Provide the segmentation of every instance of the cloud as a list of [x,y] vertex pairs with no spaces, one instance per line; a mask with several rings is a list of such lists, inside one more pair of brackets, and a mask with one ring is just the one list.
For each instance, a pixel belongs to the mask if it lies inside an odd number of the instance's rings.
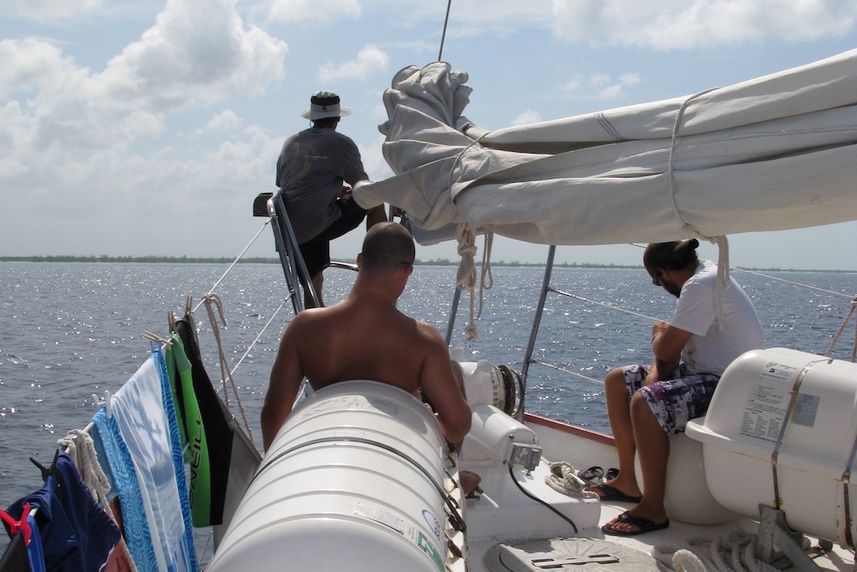
[[553,31],[555,36],[573,42],[584,41],[592,44],[637,46],[661,49],[683,49],[737,44],[775,39],[786,41],[812,40],[827,37],[841,37],[853,29],[857,18],[857,3],[847,0],[808,0],[789,2],[778,0],[756,0],[752,2],[737,2],[732,0],[654,0],[647,2],[632,0],[578,0],[574,2],[553,0]]
[[596,73],[588,76],[576,76],[565,82],[562,86],[563,91],[569,91],[589,93],[594,93],[595,99],[603,100],[619,98],[624,95],[626,88],[640,83],[642,77],[637,73],[625,73],[616,78],[604,73]]
[[[116,254],[142,250],[128,247],[128,241],[145,240],[147,234],[158,235],[159,225],[178,225],[176,219],[198,210],[209,210],[217,216],[249,209],[247,186],[268,190],[273,184],[271,157],[275,157],[283,141],[250,128],[233,132],[212,151],[205,140],[165,129],[204,108],[259,92],[284,77],[285,43],[242,21],[232,0],[168,0],[152,26],[99,71],[79,66],[56,44],[35,38],[0,40],[0,149],[0,197],[6,214],[0,224],[0,242],[5,250],[23,253],[34,252],[26,238],[34,217],[51,228],[50,235],[34,241],[49,252],[63,252],[66,247],[62,239],[66,232],[80,233],[81,224],[90,229],[109,227],[114,219],[121,221],[105,248]],[[231,109],[219,109],[207,127],[234,130],[242,121]],[[104,232],[93,230],[86,244],[104,241]],[[153,249],[148,252],[170,252],[168,244]],[[159,223],[141,215],[154,212]],[[53,236],[54,246],[43,246]],[[228,248],[247,237],[237,237]],[[103,215],[108,204],[110,216]]]
[[528,124],[535,123],[542,121],[541,115],[538,112],[530,110],[526,110],[513,119],[510,125],[515,126],[524,125]]
[[224,109],[210,119],[206,126],[206,130],[210,131],[231,130],[240,128],[242,124],[242,120],[235,112],[230,109]]
[[319,70],[318,77],[323,82],[331,82],[342,79],[355,79],[362,80],[375,73],[387,71],[390,61],[389,56],[383,51],[373,45],[367,45],[361,49],[355,60],[350,60],[337,65],[330,63],[323,64]]
[[54,20],[65,19],[90,14],[101,9],[104,4],[103,0],[0,0],[0,12],[6,17],[17,17],[41,21],[47,19]]
[[3,64],[0,68],[0,97],[37,91],[55,85],[58,79],[63,82],[67,81],[73,76],[80,78],[86,75],[86,71],[77,69],[71,59],[64,56],[56,46],[43,40],[27,38],[19,40],[0,40],[0,60]]
[[[140,40],[126,47],[121,54],[110,61],[98,82],[106,97],[134,102],[136,106],[153,111],[169,111],[192,101],[212,102],[227,97],[258,92],[271,82],[280,80],[284,75],[283,61],[287,48],[285,43],[270,36],[257,26],[244,26],[236,10],[234,0],[168,0],[155,25],[144,32]],[[205,14],[205,25],[200,25],[200,14]]]
[[360,16],[362,11],[360,0],[271,0],[268,12],[268,18],[270,22],[283,23],[314,22],[329,22],[343,18],[356,18]]

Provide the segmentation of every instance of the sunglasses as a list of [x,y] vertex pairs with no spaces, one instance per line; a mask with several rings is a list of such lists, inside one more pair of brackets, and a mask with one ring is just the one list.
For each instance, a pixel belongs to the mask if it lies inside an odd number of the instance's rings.
[[663,286],[663,271],[659,269],[655,269],[651,274],[652,279],[652,283],[656,286],[660,287]]

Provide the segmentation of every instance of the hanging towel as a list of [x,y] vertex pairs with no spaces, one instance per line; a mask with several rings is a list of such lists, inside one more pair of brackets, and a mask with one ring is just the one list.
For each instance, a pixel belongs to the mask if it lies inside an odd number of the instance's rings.
[[191,362],[187,358],[181,338],[177,333],[173,333],[167,353],[169,357],[166,361],[175,405],[177,422],[184,422],[184,427],[180,426],[180,434],[185,436],[182,443],[185,452],[184,459],[190,466],[189,497],[193,526],[204,527],[212,525],[211,512],[212,503],[211,496],[211,470],[209,456],[209,450],[204,421],[197,400],[193,382]]
[[[212,385],[209,377],[204,367],[192,325],[193,316],[187,315],[176,323],[176,330],[181,339],[186,356],[190,363],[193,390],[199,409],[205,437],[207,455],[210,469],[209,488],[209,517],[207,522],[194,520],[194,526],[218,525],[223,523],[225,497],[228,484],[230,462],[232,454],[233,433],[221,407],[220,400]],[[200,502],[195,495],[195,503]]]
[[182,498],[184,475],[177,429],[162,354],[156,350],[153,354],[111,399],[109,417],[105,406],[100,409],[94,418],[119,495],[127,543],[139,570],[164,571],[197,570],[191,529],[186,523]]
[[59,453],[42,488],[12,504],[9,508],[10,514],[20,514],[28,501],[31,507],[37,509],[35,518],[39,531],[46,570],[52,571],[75,572],[82,570],[100,570],[106,561],[111,550],[120,538],[117,526],[92,497],[92,493],[87,489],[70,457],[64,453]]
[[[93,430],[96,440],[85,430],[70,430],[66,436],[58,441],[58,446],[66,452],[73,460],[84,482],[96,500],[116,524],[122,535],[122,526],[109,501],[111,489],[110,479],[99,462],[99,454],[96,449],[98,438],[97,430]],[[133,572],[137,570],[129,552],[125,539],[121,538],[111,553],[105,571],[110,572]],[[102,448],[101,458],[107,460]]]

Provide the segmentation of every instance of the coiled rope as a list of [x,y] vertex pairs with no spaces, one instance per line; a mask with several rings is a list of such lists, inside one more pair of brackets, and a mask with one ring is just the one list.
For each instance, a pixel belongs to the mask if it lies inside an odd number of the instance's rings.
[[677,572],[729,572],[738,571],[761,572],[777,572],[778,568],[756,558],[755,554],[758,536],[741,531],[737,531],[730,534],[727,539],[690,538],[686,547],[662,546],[653,546],[652,551],[653,557],[665,566]]
[[545,478],[545,483],[553,489],[563,494],[576,498],[598,498],[598,494],[592,491],[586,491],[585,488],[589,484],[579,477],[575,468],[568,462],[563,461],[559,462],[554,462],[549,465],[550,472]]

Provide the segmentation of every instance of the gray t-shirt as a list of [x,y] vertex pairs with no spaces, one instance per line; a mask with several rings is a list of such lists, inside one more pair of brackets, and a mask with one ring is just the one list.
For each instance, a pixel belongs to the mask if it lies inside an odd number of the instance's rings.
[[345,182],[352,186],[359,181],[368,179],[363,166],[358,148],[350,138],[330,128],[311,127],[288,138],[285,142],[277,162],[276,185],[283,190],[286,208],[298,242],[302,244],[317,236],[339,218],[340,211],[335,202],[341,191]]

